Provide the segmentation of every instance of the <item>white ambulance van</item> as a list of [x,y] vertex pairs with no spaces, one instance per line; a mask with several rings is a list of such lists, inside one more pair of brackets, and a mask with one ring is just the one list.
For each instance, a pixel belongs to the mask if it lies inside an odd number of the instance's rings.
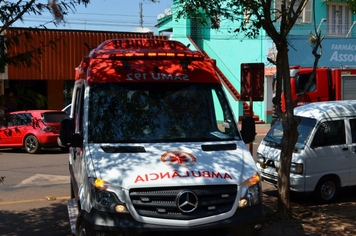
[[[317,102],[295,108],[293,113],[301,119],[298,128],[299,136],[295,146],[292,159],[290,179],[290,190],[298,192],[309,192],[314,193],[316,198],[319,202],[326,203],[333,201],[336,197],[340,187],[356,185],[356,101],[352,100],[346,100],[343,101]],[[278,168],[280,164],[279,159],[281,148],[281,140],[283,133],[281,122],[277,121],[264,138],[257,150],[258,160],[258,166],[261,173],[262,181],[275,185],[277,185]]]
[[213,61],[204,57],[202,53],[191,50],[179,42],[174,41],[150,39],[112,39],[104,42],[85,57],[77,70],[76,80],[73,93],[71,117],[61,122],[60,142],[70,149],[69,164],[72,199],[68,202],[73,234],[83,236],[168,235],[254,235],[262,227],[263,219],[261,182],[256,164],[245,144],[253,141],[255,134],[255,125],[251,117],[243,120],[241,133],[224,92],[223,87],[216,74]]

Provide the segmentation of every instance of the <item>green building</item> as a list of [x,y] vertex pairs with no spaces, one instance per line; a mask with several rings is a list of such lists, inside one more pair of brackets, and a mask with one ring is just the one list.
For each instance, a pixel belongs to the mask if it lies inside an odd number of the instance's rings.
[[[261,122],[270,123],[272,119],[272,101],[273,91],[272,86],[275,69],[274,65],[267,61],[268,57],[274,59],[276,55],[276,49],[272,41],[262,29],[259,38],[253,39],[249,39],[243,34],[230,33],[237,28],[239,24],[220,17],[220,29],[211,29],[209,25],[205,26],[198,24],[196,20],[192,19],[177,19],[175,11],[179,6],[178,1],[174,1],[170,11],[158,16],[158,34],[171,34],[171,39],[180,41],[186,45],[190,45],[191,50],[200,50],[205,53],[211,58],[216,60],[217,66],[222,73],[222,77],[226,78],[233,88],[225,87],[231,104],[237,117],[243,116],[250,104],[240,100],[239,95],[241,92],[241,63],[264,63],[265,67],[264,90],[264,101],[253,102],[253,108],[254,116]],[[345,2],[337,0],[315,0],[315,23],[314,25],[313,7],[313,1],[309,1],[300,18],[295,25],[289,35],[289,58],[290,66],[299,65],[303,67],[313,67],[314,59],[309,41],[310,36],[309,31],[314,32],[314,26],[323,33],[321,34],[325,37],[322,43],[323,49],[321,58],[318,65],[321,67],[329,67],[352,66],[356,66],[356,26],[356,15],[352,14],[348,6]],[[276,0],[274,4],[279,4],[280,0]],[[246,17],[245,24],[250,23]]]

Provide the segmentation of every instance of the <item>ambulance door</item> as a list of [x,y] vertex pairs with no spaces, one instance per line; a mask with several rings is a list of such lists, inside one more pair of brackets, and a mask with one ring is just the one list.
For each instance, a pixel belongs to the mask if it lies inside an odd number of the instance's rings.
[[[83,104],[84,86],[82,85],[76,85],[74,90],[73,93],[74,98],[72,102],[73,108],[72,106],[73,112],[73,117],[75,125],[75,133],[81,135],[82,137],[83,133],[82,134],[83,126]],[[71,167],[73,172],[72,174],[74,183],[73,184],[75,189],[74,190],[75,193],[78,193],[78,190],[82,183],[81,177],[81,173],[82,169],[81,164],[82,146],[80,147],[72,147],[70,151],[70,159]]]

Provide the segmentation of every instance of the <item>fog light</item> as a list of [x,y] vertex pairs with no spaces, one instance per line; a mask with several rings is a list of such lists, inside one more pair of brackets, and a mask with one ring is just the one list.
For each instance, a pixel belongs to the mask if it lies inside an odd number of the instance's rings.
[[255,230],[260,230],[262,228],[263,224],[261,223],[257,223],[254,227]]
[[247,205],[248,201],[245,199],[241,199],[239,202],[239,207],[245,207]]
[[121,205],[117,205],[116,204],[115,209],[118,213],[127,213],[128,212],[125,206]]

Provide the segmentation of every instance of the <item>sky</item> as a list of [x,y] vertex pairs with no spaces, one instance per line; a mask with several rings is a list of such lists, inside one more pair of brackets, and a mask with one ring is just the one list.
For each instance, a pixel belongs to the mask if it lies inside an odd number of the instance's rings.
[[[49,29],[59,29],[82,30],[96,30],[109,31],[132,32],[133,29],[140,26],[140,16],[139,18],[140,9],[139,4],[142,0],[91,0],[91,3],[86,7],[83,5],[77,6],[75,13],[70,12],[68,15],[64,16],[65,23],[59,23],[57,27],[51,23],[45,25]],[[143,26],[150,29],[156,36],[158,28],[154,27],[157,23],[157,16],[160,14],[165,14],[165,10],[169,8],[173,5],[173,0],[160,0],[159,3],[153,3],[148,0],[143,0],[143,22]],[[41,16],[31,15],[25,15],[23,24],[20,20],[12,26],[14,27],[35,27],[50,21],[54,18],[49,12]]]

